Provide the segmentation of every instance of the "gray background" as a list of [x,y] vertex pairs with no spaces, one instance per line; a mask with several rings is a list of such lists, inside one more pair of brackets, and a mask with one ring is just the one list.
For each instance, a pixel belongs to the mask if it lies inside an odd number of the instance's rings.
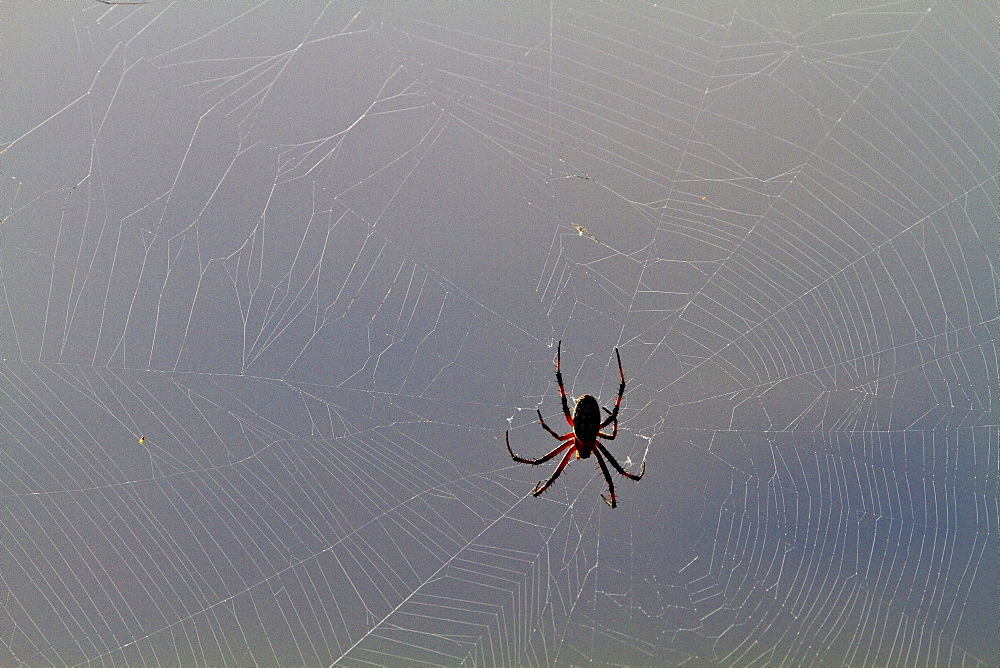
[[[998,536],[997,335],[997,17],[994,3],[403,4],[155,1],[142,5],[6,2],[1,5],[0,224],[3,552],[3,664],[349,665],[367,663],[798,665],[997,665]],[[506,428],[517,453],[539,457],[556,443],[535,421],[536,406],[563,431],[552,362],[560,338],[568,392],[614,402],[617,345],[629,383],[612,452],[630,471],[648,463],[641,483],[617,478],[618,509],[600,501],[606,485],[593,459],[574,461],[543,498],[530,497],[531,486],[554,468],[513,464],[503,444]]]

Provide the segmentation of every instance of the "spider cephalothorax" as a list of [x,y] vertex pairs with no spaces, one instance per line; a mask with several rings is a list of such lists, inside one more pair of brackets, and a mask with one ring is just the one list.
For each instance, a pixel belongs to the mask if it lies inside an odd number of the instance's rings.
[[[551,435],[563,443],[539,459],[533,460],[520,457],[514,454],[509,443],[509,429],[506,436],[507,448],[514,461],[535,465],[542,464],[567,449],[565,455],[548,481],[537,483],[533,491],[533,496],[538,496],[552,484],[569,462],[573,454],[585,459],[594,454],[608,484],[610,500],[602,494],[602,498],[612,508],[617,506],[612,478],[604,461],[605,457],[620,474],[634,480],[642,479],[645,469],[645,461],[638,475],[627,473],[598,439],[612,440],[616,438],[618,427],[617,419],[626,383],[618,350],[616,351],[621,381],[614,410],[604,409],[610,416],[602,422],[599,403],[596,398],[589,394],[581,396],[577,401],[571,416],[561,373],[561,340],[557,346],[556,373],[564,415],[572,430],[562,435],[556,433],[545,423],[540,411],[537,411],[540,423]],[[600,430],[610,424],[614,426],[611,434],[605,434]]]

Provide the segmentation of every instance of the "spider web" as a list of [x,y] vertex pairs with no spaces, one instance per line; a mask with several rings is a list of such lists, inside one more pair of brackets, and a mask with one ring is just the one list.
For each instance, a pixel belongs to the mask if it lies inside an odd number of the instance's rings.
[[[992,3],[537,4],[497,8],[448,4],[83,4],[5,4],[0,159],[2,325],[3,663],[10,664],[348,665],[399,664],[997,665],[998,530],[996,14]],[[613,453],[629,471],[648,463],[641,483],[616,477],[619,507],[612,512],[599,498],[606,485],[593,459],[574,461],[543,497],[531,498],[532,485],[553,469],[513,464],[502,442],[507,428],[517,453],[536,458],[554,446],[533,411],[563,429],[552,363],[560,339],[567,392],[614,402],[619,347],[628,383]]]

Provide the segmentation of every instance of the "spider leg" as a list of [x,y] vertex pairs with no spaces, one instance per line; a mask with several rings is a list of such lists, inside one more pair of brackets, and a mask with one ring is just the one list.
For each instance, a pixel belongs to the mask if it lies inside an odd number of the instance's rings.
[[539,459],[532,460],[520,457],[514,454],[509,443],[509,430],[505,436],[508,450],[513,460],[520,463],[524,463],[534,465],[542,464],[556,456],[563,450],[573,445],[573,441],[568,441],[558,446],[553,450]]
[[597,444],[597,450],[594,452],[602,452],[607,458],[614,468],[622,475],[633,480],[639,481],[643,477],[645,470],[645,461],[643,461],[640,473],[637,475],[628,473],[624,469],[604,446],[598,441]]
[[612,508],[616,508],[616,501],[613,482],[607,467],[603,459],[599,450],[595,450],[594,453],[607,482],[610,494],[610,501],[602,494],[602,499]]
[[571,438],[575,433],[571,431],[564,435],[559,435],[546,424],[539,410],[536,409],[541,425],[554,437],[559,440],[567,440]]
[[561,396],[561,402],[565,417],[569,425],[573,428],[574,424],[573,419],[569,409],[568,403],[561,372],[561,340],[560,340],[557,347],[556,372],[557,381]]
[[[552,475],[544,484],[540,481],[537,483],[532,493],[536,497],[545,491],[558,477],[569,462],[572,456],[576,452],[575,448],[571,448],[566,454]],[[552,453],[553,454],[558,451],[574,442],[568,442]]]
[[[618,422],[616,418],[613,422],[613,431],[611,435],[599,431],[597,435],[599,437],[608,440],[614,440],[616,437],[618,429]],[[604,408],[605,411],[611,413],[610,409]]]
[[621,363],[620,356],[618,349],[616,347],[616,357],[617,357],[621,380],[616,402],[614,410],[610,412],[609,418],[600,424],[599,428],[603,428],[609,424],[616,421],[618,414],[626,383]]

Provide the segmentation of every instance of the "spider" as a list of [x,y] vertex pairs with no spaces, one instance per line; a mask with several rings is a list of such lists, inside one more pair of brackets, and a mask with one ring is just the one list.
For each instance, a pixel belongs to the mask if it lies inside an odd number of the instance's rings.
[[[505,435],[508,451],[514,461],[534,465],[543,464],[567,449],[565,455],[551,477],[546,482],[539,481],[532,492],[533,496],[539,496],[557,479],[575,452],[577,457],[587,459],[593,452],[607,482],[610,494],[610,500],[602,494],[602,499],[612,508],[617,507],[613,482],[604,460],[605,457],[622,476],[638,481],[644,476],[645,460],[638,475],[627,473],[598,439],[615,440],[618,429],[618,414],[626,383],[618,350],[615,349],[621,380],[614,411],[604,408],[610,416],[602,422],[599,404],[594,396],[587,394],[577,399],[572,416],[569,409],[561,371],[561,340],[557,348],[556,367],[556,377],[560,392],[563,412],[572,430],[560,436],[545,423],[540,410],[537,411],[541,426],[555,438],[563,443],[539,459],[525,459],[514,454],[509,443],[509,429]],[[613,423],[613,430],[610,435],[600,430]]]

